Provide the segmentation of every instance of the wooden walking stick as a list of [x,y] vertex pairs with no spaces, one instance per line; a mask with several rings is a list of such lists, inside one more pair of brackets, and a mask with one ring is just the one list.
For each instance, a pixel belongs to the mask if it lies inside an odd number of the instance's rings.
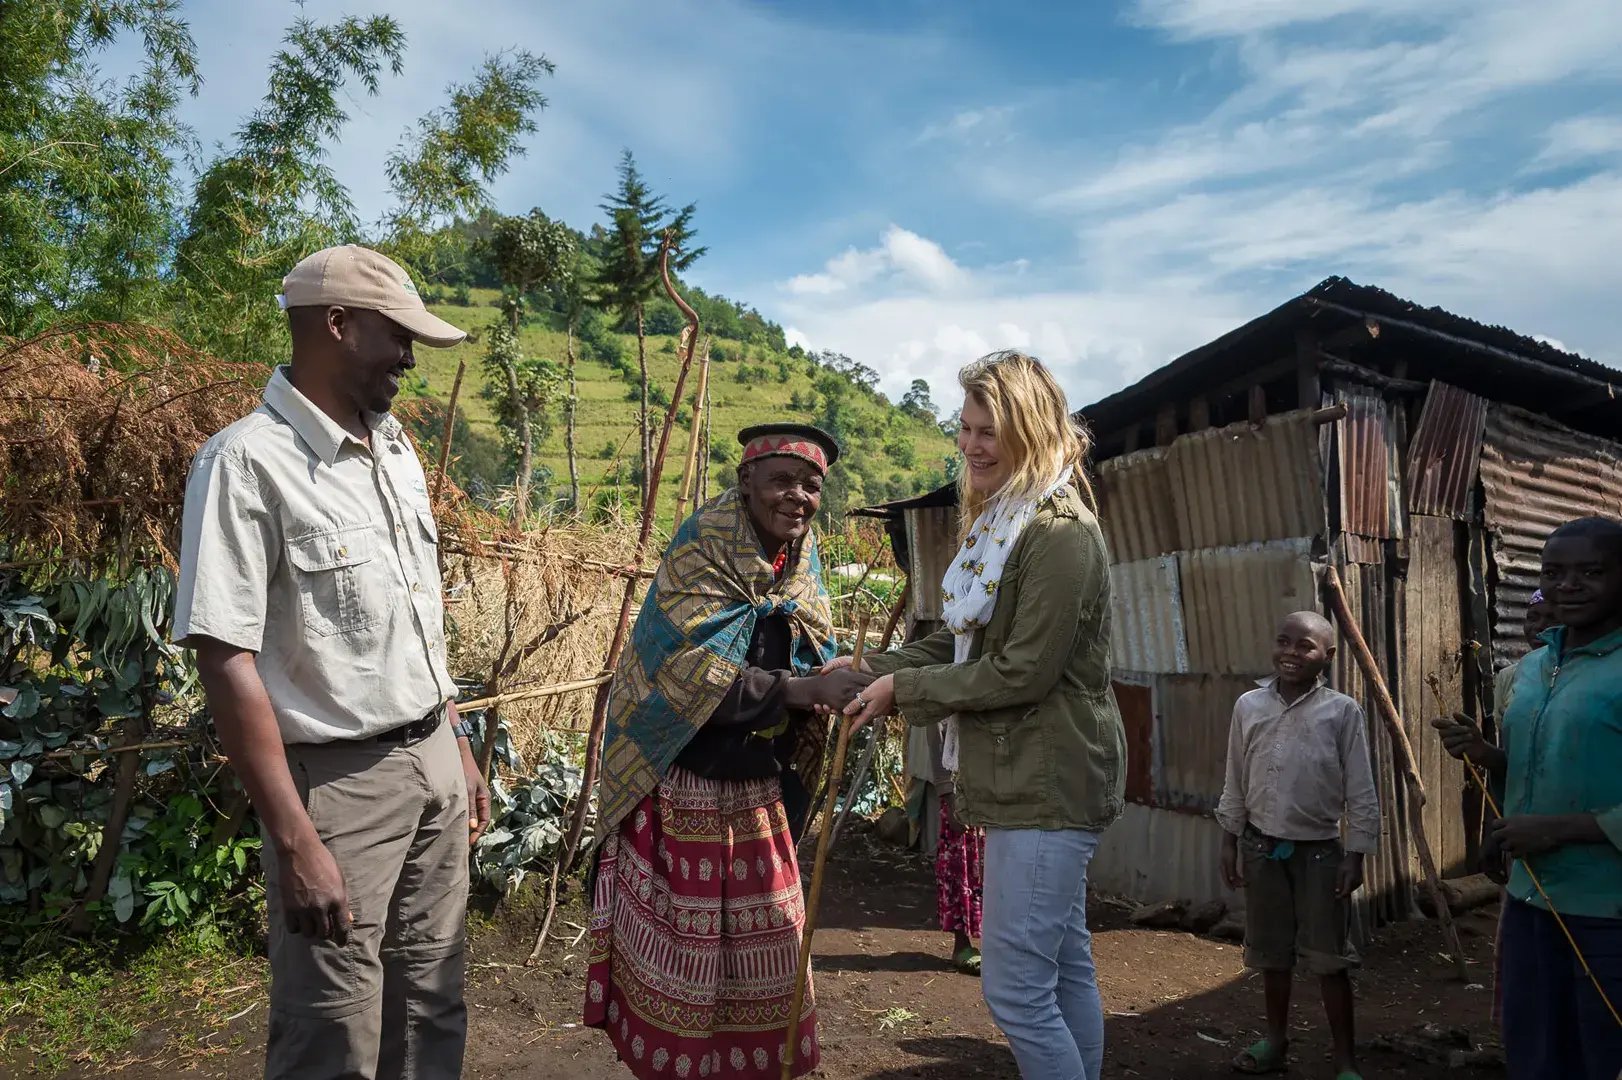
[[687,508],[694,500],[698,458],[705,418],[703,407],[708,391],[710,341],[707,337],[702,347],[698,380],[693,400],[693,411],[685,466],[676,502],[672,529],[678,529],[684,522]]
[[[812,878],[806,898],[806,908],[798,970],[787,1028],[782,1063],[782,1080],[792,1080],[801,1011],[808,982],[811,948],[827,857],[834,829],[834,811],[842,778],[851,730],[851,719],[840,715],[839,730],[825,798],[822,829],[817,848]],[[865,647],[869,615],[859,616],[853,653],[853,667],[859,669]]]
[[1416,768],[1413,750],[1384,678],[1349,607],[1338,574],[1333,566],[1325,566],[1322,587],[1324,595],[1343,632],[1368,685],[1391,742],[1393,760],[1405,780],[1412,804],[1409,816],[1411,830],[1420,861],[1423,885],[1437,911],[1446,943],[1461,981],[1469,982],[1467,963],[1447,899],[1444,894],[1424,826],[1422,810],[1426,800],[1423,782]]

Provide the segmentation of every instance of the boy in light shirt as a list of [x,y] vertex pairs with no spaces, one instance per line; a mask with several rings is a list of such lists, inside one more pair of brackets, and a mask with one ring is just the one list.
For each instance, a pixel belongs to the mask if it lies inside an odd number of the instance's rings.
[[[1237,701],[1231,724],[1225,786],[1215,815],[1224,830],[1220,864],[1225,883],[1246,892],[1246,965],[1264,972],[1268,1035],[1237,1055],[1233,1069],[1248,1074],[1283,1072],[1288,1062],[1288,1023],[1293,971],[1298,960],[1319,978],[1333,1044],[1335,1080],[1362,1080],[1355,1061],[1353,992],[1348,972],[1358,961],[1349,939],[1350,896],[1363,881],[1363,859],[1377,847],[1379,816],[1363,711],[1354,700],[1329,688],[1323,678],[1335,654],[1333,627],[1318,613],[1302,610],[1284,618],[1273,646],[1275,673]],[[1343,814],[1347,822],[1344,850],[1340,839]]]

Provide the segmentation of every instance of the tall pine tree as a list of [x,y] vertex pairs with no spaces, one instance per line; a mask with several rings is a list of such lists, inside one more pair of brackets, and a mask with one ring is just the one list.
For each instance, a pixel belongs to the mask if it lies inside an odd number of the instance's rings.
[[692,246],[694,204],[689,204],[671,215],[663,198],[652,191],[639,173],[632,152],[626,149],[619,168],[620,184],[601,207],[610,217],[609,245],[599,273],[598,286],[602,302],[627,320],[633,321],[637,338],[640,385],[639,421],[641,489],[645,506],[652,454],[644,308],[661,288],[658,251],[666,232],[672,239],[671,270],[687,270],[707,249]]

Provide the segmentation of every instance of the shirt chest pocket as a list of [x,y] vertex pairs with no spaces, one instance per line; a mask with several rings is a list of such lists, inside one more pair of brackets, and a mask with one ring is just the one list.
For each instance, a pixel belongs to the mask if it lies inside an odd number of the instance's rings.
[[307,629],[321,637],[350,633],[372,628],[384,618],[393,599],[382,556],[370,526],[355,526],[304,535],[287,541],[287,552]]

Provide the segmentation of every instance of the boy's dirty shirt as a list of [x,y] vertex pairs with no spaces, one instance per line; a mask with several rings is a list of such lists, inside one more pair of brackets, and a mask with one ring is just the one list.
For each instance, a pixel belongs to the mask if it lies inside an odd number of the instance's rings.
[[1377,849],[1380,822],[1363,712],[1354,700],[1329,688],[1323,681],[1291,705],[1276,690],[1276,677],[1268,677],[1236,702],[1231,724],[1224,790],[1214,816],[1227,832],[1242,837],[1247,825],[1270,838],[1294,841],[1339,839],[1342,813],[1346,819],[1345,851],[1370,855]]

